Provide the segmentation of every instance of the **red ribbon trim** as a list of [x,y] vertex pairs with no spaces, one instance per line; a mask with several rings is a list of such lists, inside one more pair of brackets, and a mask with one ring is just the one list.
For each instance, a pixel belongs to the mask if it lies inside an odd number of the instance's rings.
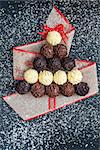
[[51,110],[56,109],[56,98],[48,98],[48,109]]
[[43,26],[44,31],[43,32],[39,32],[40,35],[45,39],[46,39],[46,37],[48,33],[48,32],[52,31],[56,31],[60,33],[61,36],[63,41],[65,42],[63,43],[66,43],[68,39],[68,37],[64,31],[64,25],[62,24],[57,25],[56,27],[52,28],[48,27],[47,25]]

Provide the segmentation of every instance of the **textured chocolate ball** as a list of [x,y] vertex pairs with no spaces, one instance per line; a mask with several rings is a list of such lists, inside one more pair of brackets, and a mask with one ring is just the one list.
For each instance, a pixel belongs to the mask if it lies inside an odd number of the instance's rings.
[[68,71],[72,70],[75,66],[75,60],[71,58],[67,57],[66,57],[62,60],[61,64],[62,62],[62,65],[64,68],[65,69]]
[[61,63],[59,58],[57,57],[53,57],[55,58],[48,59],[47,62],[47,66],[50,70],[51,71],[54,73],[55,72],[59,70],[60,70],[61,66]]
[[51,84],[50,85],[46,87],[46,93],[49,97],[53,98],[59,95],[59,86],[57,84],[53,83]]
[[31,85],[25,81],[19,81],[16,86],[15,88],[18,93],[21,94],[25,94],[29,92],[31,87]]
[[57,46],[54,46],[54,52],[55,56],[59,57],[60,59],[64,58],[67,54],[67,47],[66,46],[62,44],[58,44]]
[[45,86],[37,82],[37,83],[34,84],[31,88],[31,92],[33,96],[37,98],[40,97],[44,96],[45,94]]
[[75,92],[74,86],[70,83],[66,82],[68,83],[63,84],[65,85],[60,86],[60,91],[62,95],[63,93],[63,95],[68,97],[72,96]]
[[47,58],[53,58],[54,53],[53,48],[53,46],[48,44],[44,44],[41,48],[40,51],[41,55],[42,55]]
[[35,70],[36,69],[39,73],[39,71],[42,71],[46,69],[46,59],[44,57],[40,56],[41,57],[36,57],[33,62],[33,66]]
[[89,88],[88,84],[84,82],[80,82],[79,84],[75,85],[75,91],[77,95],[84,96],[87,94],[88,94],[89,90]]

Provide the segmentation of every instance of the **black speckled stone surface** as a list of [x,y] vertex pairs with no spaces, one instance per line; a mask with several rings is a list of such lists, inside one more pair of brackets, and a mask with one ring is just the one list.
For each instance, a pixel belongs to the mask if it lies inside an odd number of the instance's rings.
[[[2,100],[2,96],[6,95],[14,91],[13,84],[14,83],[12,73],[12,60],[13,62],[11,47],[15,46],[30,42],[34,40],[40,39],[40,36],[35,33],[39,31],[40,26],[44,24],[46,19],[52,8],[52,5],[49,0],[42,0],[41,2],[38,0],[34,0],[34,2],[30,1],[29,2],[23,1],[19,2],[11,1],[0,1],[0,98],[0,150],[99,150],[99,129],[100,114],[99,116],[100,93],[93,97],[80,102],[76,103],[53,112],[36,119],[29,122],[23,122],[13,110]],[[97,62],[98,76],[98,80],[100,84],[100,0],[56,0],[54,2],[61,11],[67,16],[70,21],[75,27],[76,31],[72,45],[71,50],[71,55],[78,58],[96,61]]]

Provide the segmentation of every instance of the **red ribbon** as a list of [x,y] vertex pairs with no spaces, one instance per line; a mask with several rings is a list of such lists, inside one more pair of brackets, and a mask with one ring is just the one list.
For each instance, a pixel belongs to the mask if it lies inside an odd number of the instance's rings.
[[43,38],[46,39],[46,37],[48,33],[48,32],[52,31],[56,31],[60,33],[61,36],[63,41],[66,43],[66,42],[68,39],[68,38],[65,32],[64,31],[64,25],[62,24],[57,25],[56,27],[52,28],[48,27],[47,25],[43,26],[44,31],[43,32],[39,32],[40,36],[41,34]]

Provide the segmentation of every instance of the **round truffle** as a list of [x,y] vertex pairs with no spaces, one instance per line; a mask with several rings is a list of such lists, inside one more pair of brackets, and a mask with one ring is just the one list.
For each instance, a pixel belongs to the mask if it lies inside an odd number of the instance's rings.
[[68,97],[72,96],[75,92],[74,86],[70,83],[66,82],[68,83],[63,84],[65,85],[60,86],[60,91],[62,95],[63,93],[63,95]]
[[47,60],[47,66],[53,73],[59,70],[60,70],[61,66],[61,63],[59,58],[57,57],[52,58]]
[[60,44],[60,43],[62,39],[62,38],[59,32],[55,31],[52,31],[48,32],[46,39],[48,43],[54,46],[58,44]]
[[16,91],[20,94],[25,94],[29,92],[31,87],[31,85],[25,81],[19,81],[16,85],[15,90],[16,88]]
[[45,70],[43,72],[42,70],[39,74],[39,82],[44,85],[47,86],[51,84],[53,80],[53,76],[52,72]]
[[64,58],[67,54],[67,47],[66,46],[62,44],[58,44],[57,46],[54,46],[54,52],[55,56],[59,57],[60,59]]
[[81,82],[83,77],[81,71],[77,69],[74,69],[68,72],[68,81],[74,85],[80,83]]
[[37,82],[38,80],[38,72],[34,69],[28,69],[28,70],[24,72],[24,77],[25,81],[31,84],[33,84]]
[[77,95],[84,96],[87,94],[88,94],[89,90],[89,88],[88,84],[84,82],[80,82],[79,84],[75,85],[75,91]]
[[64,68],[65,69],[68,71],[72,70],[75,66],[75,60],[71,58],[66,57],[62,60],[61,64],[62,62],[62,65]]
[[53,58],[54,53],[53,48],[53,46],[48,44],[44,44],[41,48],[40,51],[41,55],[42,55],[47,58]]
[[37,83],[34,84],[31,88],[31,92],[33,96],[37,98],[40,97],[44,96],[45,94],[45,86],[37,82]]
[[53,98],[59,95],[59,86],[54,83],[52,83],[52,84],[46,87],[46,93],[49,97]]
[[67,82],[67,76],[66,72],[62,70],[57,70],[59,71],[55,72],[54,77],[54,82],[59,85],[62,85]]
[[33,65],[34,69],[35,69],[39,72],[46,69],[46,59],[44,57],[40,56],[41,57],[36,57],[33,62]]

